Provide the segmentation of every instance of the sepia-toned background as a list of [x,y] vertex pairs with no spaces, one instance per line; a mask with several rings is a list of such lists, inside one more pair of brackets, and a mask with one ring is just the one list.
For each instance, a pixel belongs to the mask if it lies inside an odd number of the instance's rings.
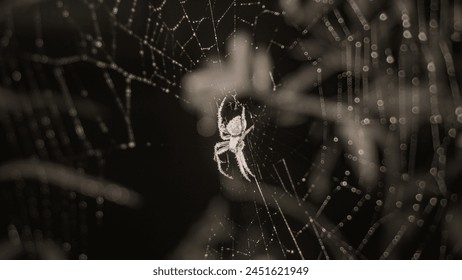
[[[461,82],[462,0],[432,0],[306,0],[2,0],[0,10],[0,259],[459,259],[462,255],[462,207],[459,196],[462,182],[462,121]],[[218,133],[220,118],[225,126],[238,116],[247,122],[248,134],[235,137],[244,144],[238,153],[228,142],[222,154],[214,155],[215,144],[228,140]],[[251,172],[242,172],[243,161]]]

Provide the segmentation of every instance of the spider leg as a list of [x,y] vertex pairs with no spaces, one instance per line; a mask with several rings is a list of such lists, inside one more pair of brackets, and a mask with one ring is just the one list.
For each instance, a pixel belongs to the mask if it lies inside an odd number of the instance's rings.
[[248,174],[249,174],[253,177],[255,177],[255,175],[251,172],[250,168],[249,168],[242,150],[243,150],[244,146],[245,146],[243,142],[236,154],[236,158],[241,172],[245,178],[249,181],[251,181],[250,180],[247,175]]
[[251,171],[247,164],[246,160],[245,159],[243,155],[243,161],[242,163],[244,168],[247,172],[249,174],[253,177],[255,177],[255,176]]
[[229,144],[228,143],[227,141],[217,143],[214,147],[214,160],[218,163],[224,163],[219,159],[219,155],[220,155],[225,152],[226,152],[227,149],[229,149],[229,147],[225,147]]
[[245,107],[241,107],[243,108],[242,110],[241,119],[242,131],[245,131],[247,126],[247,122],[245,116]]
[[226,100],[226,96],[225,96],[222,101],[218,109],[217,118],[218,116],[218,125],[219,127],[223,125],[222,117],[221,115],[225,100]]
[[232,137],[227,133],[226,127],[223,125],[221,126],[219,126],[219,130],[220,136],[223,140],[228,140]]
[[248,178],[248,174],[251,174],[253,177],[253,174],[247,171],[248,167],[246,169],[247,164],[244,155],[240,149],[236,154],[236,158],[238,165],[240,171],[243,176],[246,180],[251,181],[249,177]]
[[227,177],[231,179],[234,179],[222,169],[221,164],[224,163],[224,162],[220,160],[219,155],[220,155],[229,150],[228,142],[227,141],[223,141],[216,144],[214,148],[214,159],[217,163],[218,169],[220,173]]
[[226,96],[225,96],[222,101],[218,109],[217,117],[218,121],[218,125],[219,133],[220,137],[224,140],[226,140],[230,139],[230,137],[229,133],[227,133],[226,127],[223,123],[222,115],[222,111],[226,98]]
[[254,126],[253,124],[249,129],[248,129],[242,134],[241,139],[244,139],[248,133],[252,130],[253,130]]

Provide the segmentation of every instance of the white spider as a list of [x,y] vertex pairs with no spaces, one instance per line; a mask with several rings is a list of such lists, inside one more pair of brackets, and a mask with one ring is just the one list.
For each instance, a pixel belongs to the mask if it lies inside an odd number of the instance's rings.
[[227,151],[229,151],[235,154],[236,160],[240,171],[245,178],[250,181],[248,175],[255,176],[250,170],[247,164],[243,151],[245,146],[244,139],[249,132],[255,127],[253,126],[246,130],[247,124],[245,116],[245,108],[243,107],[241,115],[233,118],[226,126],[223,124],[222,113],[223,106],[225,102],[226,96],[221,103],[218,110],[218,125],[220,137],[226,141],[219,142],[215,145],[214,152],[214,159],[218,164],[218,171],[228,178],[232,179],[234,178],[222,170],[221,164],[225,162],[220,160],[219,156]]

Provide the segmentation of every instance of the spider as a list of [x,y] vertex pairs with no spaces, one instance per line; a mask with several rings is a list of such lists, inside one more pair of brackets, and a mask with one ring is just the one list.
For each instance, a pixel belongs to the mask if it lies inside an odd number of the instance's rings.
[[253,125],[248,129],[246,131],[247,123],[245,116],[245,108],[243,107],[241,115],[233,118],[226,126],[223,124],[222,111],[226,98],[225,96],[220,105],[218,111],[218,125],[220,137],[226,141],[219,142],[215,145],[214,152],[214,159],[217,163],[219,172],[232,180],[234,178],[222,170],[221,164],[225,162],[220,160],[219,156],[227,151],[229,151],[235,154],[236,159],[240,172],[249,182],[250,180],[248,175],[255,176],[250,170],[247,164],[243,151],[245,146],[244,139],[246,136],[254,127]]

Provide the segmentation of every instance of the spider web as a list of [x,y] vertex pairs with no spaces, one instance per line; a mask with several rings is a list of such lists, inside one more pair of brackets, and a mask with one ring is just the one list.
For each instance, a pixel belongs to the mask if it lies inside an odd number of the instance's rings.
[[[51,240],[56,243],[47,251],[67,253],[70,258],[105,257],[91,248],[114,231],[100,227],[118,215],[127,222],[127,209],[112,208],[106,201],[131,208],[138,200],[121,200],[130,190],[140,192],[149,203],[157,195],[149,210],[170,213],[164,220],[137,214],[143,220],[131,230],[131,241],[117,243],[121,258],[131,256],[126,250],[134,240],[148,244],[174,243],[159,251],[145,253],[149,258],[264,259],[460,258],[460,204],[458,200],[460,173],[460,124],[462,120],[459,85],[460,35],[462,28],[461,1],[313,1],[160,0],[38,1],[6,1],[0,5],[0,70],[2,97],[2,181],[6,181],[2,196],[5,203],[5,234],[12,244],[39,244]],[[221,140],[216,133],[216,111],[223,97],[227,97],[223,112],[225,124],[245,109],[248,126],[255,126],[244,140],[246,161],[255,175],[250,182],[242,178],[232,152],[222,155],[223,167],[234,179],[200,179],[196,177],[219,176],[213,157],[213,145]],[[184,170],[181,160],[162,163],[163,158],[184,157],[191,166],[203,164],[209,167]],[[77,172],[74,188],[56,176],[56,172]],[[113,186],[112,180],[125,186],[109,192],[92,191],[100,185]],[[186,196],[177,185],[187,185]],[[167,171],[165,182],[156,177]],[[61,184],[60,192],[49,187]],[[166,234],[159,236],[149,234],[160,231]],[[196,205],[199,213],[189,214]],[[44,257],[38,253],[29,257]]]

